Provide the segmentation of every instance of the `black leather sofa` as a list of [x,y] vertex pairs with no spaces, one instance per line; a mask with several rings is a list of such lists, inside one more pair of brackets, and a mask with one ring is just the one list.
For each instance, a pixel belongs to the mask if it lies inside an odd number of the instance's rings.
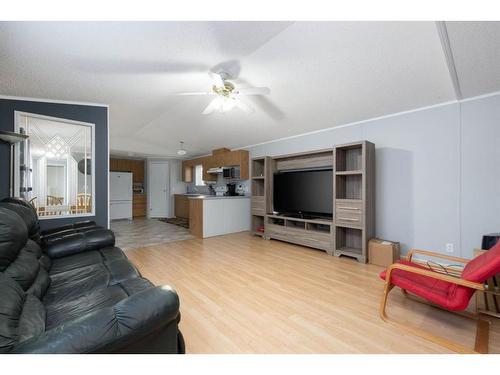
[[0,203],[0,353],[185,353],[184,342],[178,327],[179,319],[179,299],[175,291],[168,286],[156,287],[140,275],[138,271],[128,260],[122,250],[114,246],[114,236],[112,232],[90,223],[41,232],[36,213],[27,202],[10,198]]

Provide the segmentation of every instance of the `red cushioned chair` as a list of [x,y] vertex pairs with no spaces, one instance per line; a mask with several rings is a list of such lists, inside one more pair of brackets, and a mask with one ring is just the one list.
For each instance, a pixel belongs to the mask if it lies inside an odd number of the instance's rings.
[[[401,288],[405,294],[409,292],[422,298],[435,306],[448,311],[461,312],[465,316],[474,318],[478,320],[474,352],[486,353],[488,349],[489,322],[479,318],[478,314],[472,314],[464,312],[468,305],[472,296],[477,290],[484,291],[484,281],[500,272],[500,240],[493,248],[472,260],[458,258],[423,250],[412,249],[406,259],[393,264],[379,275],[386,282],[380,306],[380,315],[383,320],[458,352],[470,353],[471,349],[419,329],[410,327],[390,320],[385,312],[388,294],[395,285]],[[415,253],[465,264],[465,266],[460,274],[454,276],[449,273],[439,272],[430,268],[412,262],[412,258]]]

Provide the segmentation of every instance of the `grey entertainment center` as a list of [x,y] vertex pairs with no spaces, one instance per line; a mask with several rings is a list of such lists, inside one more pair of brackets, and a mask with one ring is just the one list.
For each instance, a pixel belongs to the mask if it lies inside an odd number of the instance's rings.
[[[270,239],[285,241],[323,250],[331,255],[352,257],[363,263],[367,263],[367,241],[375,236],[375,189],[375,145],[367,140],[339,145],[331,149],[270,157],[268,156],[251,159],[251,183],[252,197],[251,201],[252,233]],[[273,208],[273,176],[275,172],[315,168],[328,167],[333,168],[333,219],[308,219],[275,214]]]

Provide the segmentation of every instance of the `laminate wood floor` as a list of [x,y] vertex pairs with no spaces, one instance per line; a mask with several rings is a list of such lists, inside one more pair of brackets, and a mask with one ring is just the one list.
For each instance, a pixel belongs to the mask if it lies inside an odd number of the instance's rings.
[[[377,277],[382,267],[362,264],[347,258],[335,258],[321,251],[272,240],[264,240],[245,232],[202,240],[196,239],[130,250],[126,254],[146,278],[158,285],[168,284],[174,287],[180,296],[182,317],[180,327],[185,336],[187,353],[450,353],[447,349],[415,336],[399,331],[379,318],[378,311],[383,282]],[[475,335],[475,323],[469,320],[405,298],[396,287],[389,296],[388,315],[473,347]],[[490,333],[490,352],[500,353],[500,324],[494,319]]]

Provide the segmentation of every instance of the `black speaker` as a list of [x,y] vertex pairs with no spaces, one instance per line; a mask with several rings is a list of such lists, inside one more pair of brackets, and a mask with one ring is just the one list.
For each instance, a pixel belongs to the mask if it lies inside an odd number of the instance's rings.
[[488,250],[494,246],[500,238],[500,233],[490,233],[492,234],[483,235],[481,249],[486,250]]

